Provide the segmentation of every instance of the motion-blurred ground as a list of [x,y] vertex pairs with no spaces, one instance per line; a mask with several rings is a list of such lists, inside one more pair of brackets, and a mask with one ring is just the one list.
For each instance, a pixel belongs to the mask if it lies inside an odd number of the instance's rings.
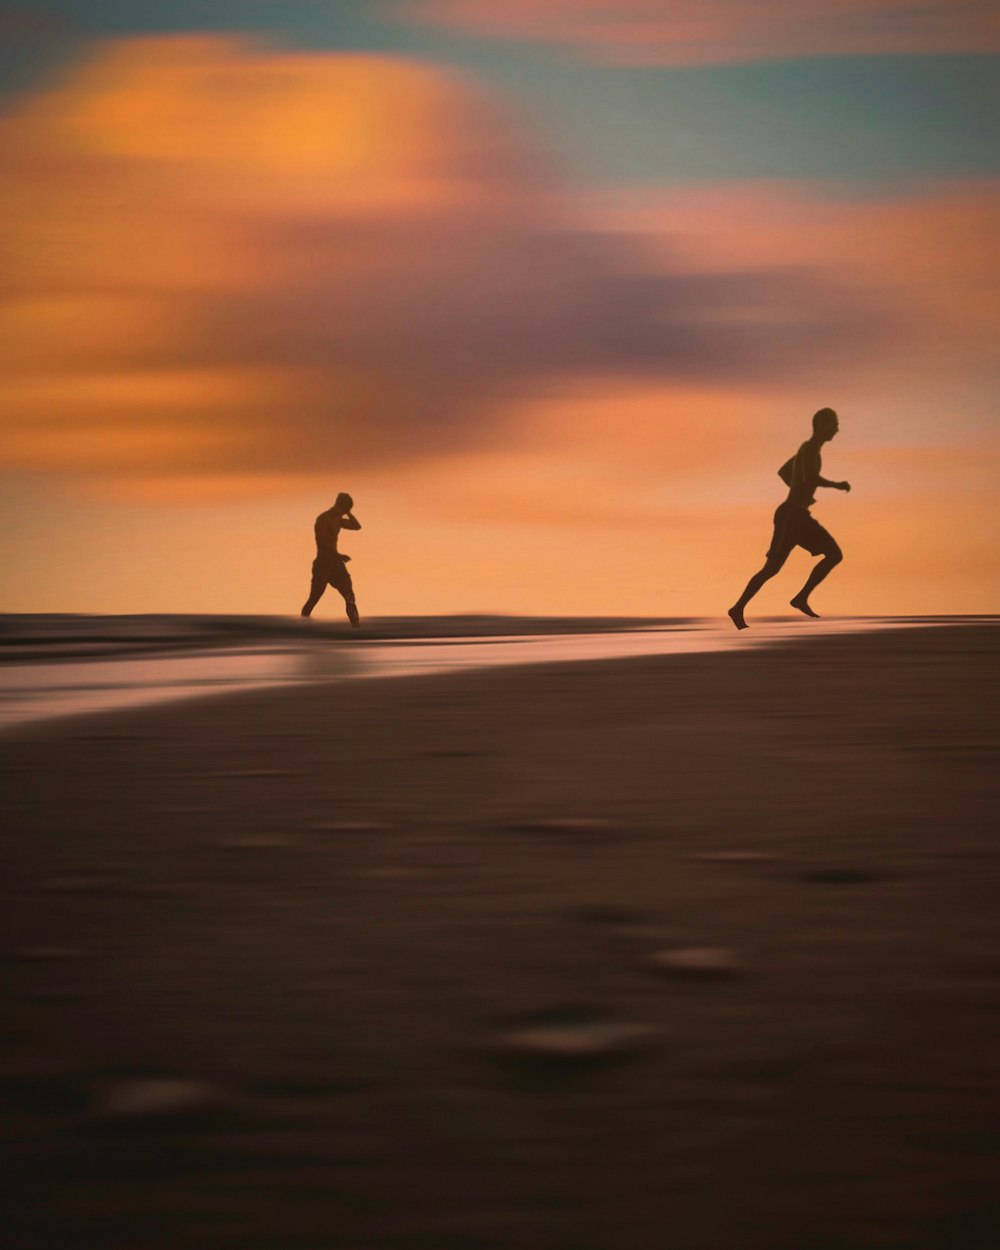
[[26,727],[3,737],[5,967],[11,979],[0,1066],[15,1248],[340,1250],[829,1250],[842,1246],[972,1250],[1000,1243],[995,1192],[1000,956],[995,809],[998,734],[995,700],[999,629],[987,624],[818,640],[788,649],[580,664],[279,690]]

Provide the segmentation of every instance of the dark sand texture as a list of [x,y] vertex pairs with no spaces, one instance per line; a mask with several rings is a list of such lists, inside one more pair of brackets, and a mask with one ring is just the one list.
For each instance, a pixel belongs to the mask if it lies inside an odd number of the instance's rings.
[[3,737],[5,970],[9,984],[0,1074],[13,1215],[7,1246],[73,1250],[831,1250],[842,1247],[972,1250],[999,1245],[1000,914],[997,907],[997,628],[984,624],[809,641],[793,648],[510,670],[250,694],[26,728]]

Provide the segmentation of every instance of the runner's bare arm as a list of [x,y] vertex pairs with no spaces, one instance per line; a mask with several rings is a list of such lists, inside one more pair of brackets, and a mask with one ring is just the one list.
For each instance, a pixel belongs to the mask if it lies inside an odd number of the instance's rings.
[[792,477],[798,477],[811,494],[817,487],[825,487],[847,491],[851,490],[848,482],[836,482],[823,478],[820,472],[821,466],[821,456],[818,448],[805,443],[793,461]]
[[341,527],[348,530],[356,531],[361,529],[361,525],[353,515],[352,513],[346,513],[341,520]]
[[826,487],[849,492],[851,488],[849,482],[845,481],[838,482],[829,480],[819,476],[816,481],[816,485],[820,487]]

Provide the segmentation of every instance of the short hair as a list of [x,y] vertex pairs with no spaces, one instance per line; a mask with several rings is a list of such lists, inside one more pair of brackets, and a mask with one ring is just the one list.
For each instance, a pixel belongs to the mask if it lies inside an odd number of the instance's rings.
[[837,420],[837,414],[835,410],[829,407],[824,407],[819,410],[813,415],[812,424],[814,432],[818,430],[821,425],[827,425],[832,420]]
[[349,512],[353,507],[353,500],[351,496],[345,492],[339,493],[334,502],[334,508],[342,508]]

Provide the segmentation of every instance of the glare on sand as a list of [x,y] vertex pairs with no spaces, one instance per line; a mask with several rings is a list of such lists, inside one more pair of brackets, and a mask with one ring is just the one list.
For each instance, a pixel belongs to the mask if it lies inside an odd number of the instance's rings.
[[796,621],[758,622],[750,638],[734,634],[730,625],[708,620],[594,632],[453,637],[346,639],[324,635],[311,639],[308,629],[238,646],[202,646],[183,651],[137,655],[105,654],[90,658],[53,656],[44,662],[9,663],[0,668],[0,727],[69,715],[274,686],[437,674],[503,666],[596,660],[730,650],[827,634],[902,626],[901,621],[848,618],[812,623],[806,630]]

